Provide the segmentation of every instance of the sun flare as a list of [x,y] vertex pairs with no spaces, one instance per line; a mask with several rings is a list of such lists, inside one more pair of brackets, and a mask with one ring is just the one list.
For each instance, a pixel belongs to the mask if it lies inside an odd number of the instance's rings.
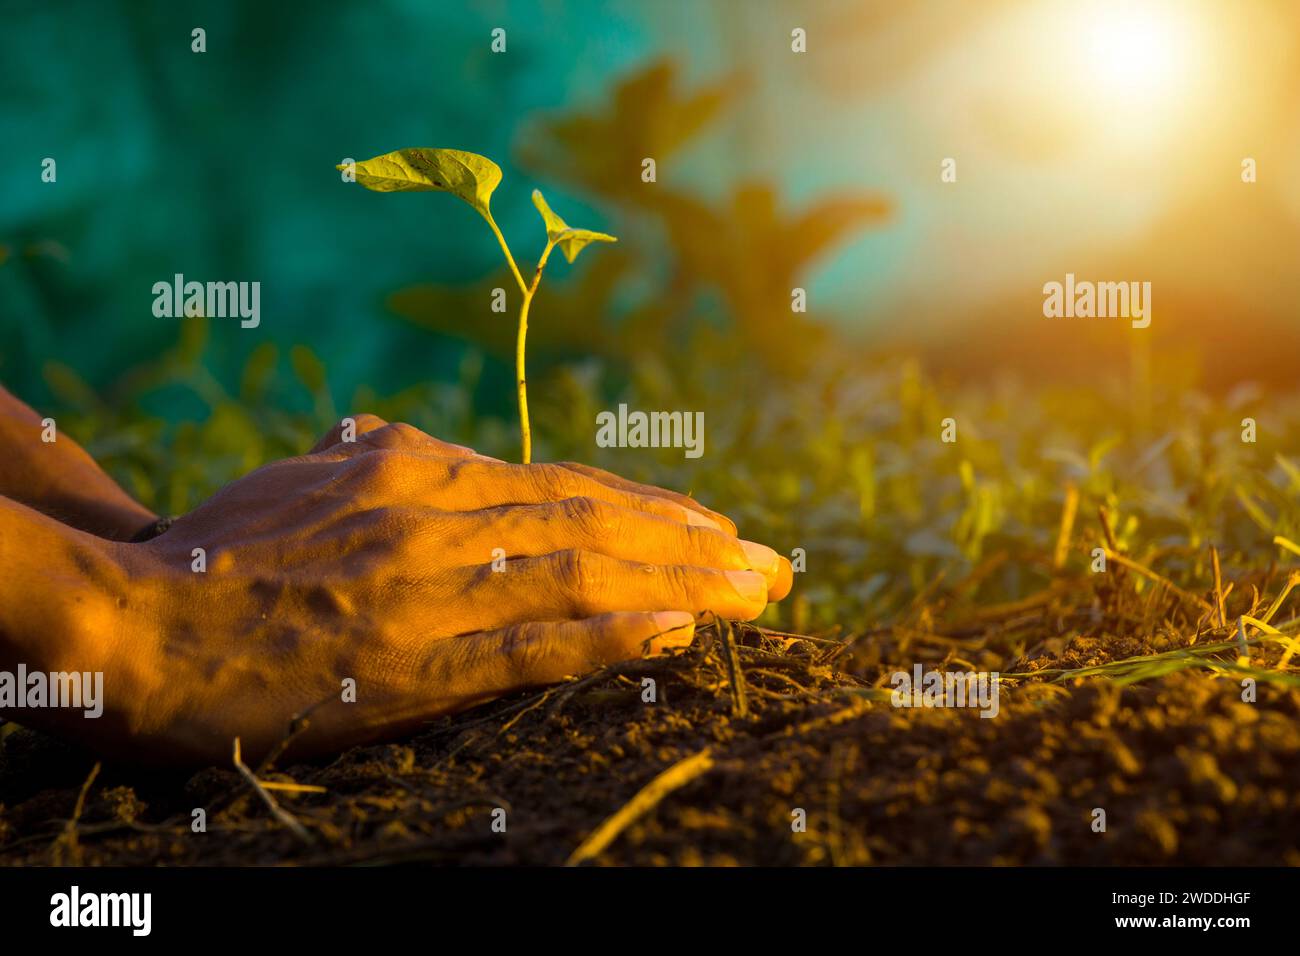
[[1086,55],[1095,66],[1097,79],[1135,93],[1163,89],[1179,74],[1184,51],[1180,23],[1153,11],[1130,8],[1102,17],[1091,23],[1087,42]]
[[1197,73],[1198,26],[1187,10],[1163,3],[1140,4],[1101,2],[1075,7],[1075,28],[1079,41],[1081,79],[1100,106],[1160,108],[1176,99],[1180,90],[1195,80]]

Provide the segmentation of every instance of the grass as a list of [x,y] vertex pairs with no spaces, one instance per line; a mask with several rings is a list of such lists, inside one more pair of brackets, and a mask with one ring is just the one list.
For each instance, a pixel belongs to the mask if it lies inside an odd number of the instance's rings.
[[[1291,451],[1300,447],[1299,396],[1258,398],[1245,391],[1225,399],[1145,387],[1146,405],[1137,411],[1123,378],[1078,387],[950,382],[928,376],[919,362],[884,362],[837,344],[811,357],[809,373],[793,380],[733,359],[739,343],[705,338],[672,351],[676,357],[642,356],[628,373],[591,360],[538,363],[537,442],[540,460],[578,459],[683,491],[734,517],[747,535],[788,554],[802,548],[807,564],[790,599],[763,622],[812,633],[837,628],[845,635],[889,623],[924,628],[980,608],[1028,599],[1087,577],[1098,547],[1105,550],[1110,577],[1127,582],[1138,596],[1163,588],[1183,599],[1177,620],[1186,625],[1216,607],[1215,562],[1249,586],[1278,595],[1300,538],[1300,470]],[[227,391],[205,371],[206,327],[190,319],[176,347],[97,396],[64,367],[50,365],[46,375],[59,400],[58,419],[133,493],[159,512],[182,513],[234,478],[272,458],[300,453],[343,413],[369,411],[506,458],[514,447],[513,421],[480,414],[482,360],[470,355],[459,382],[427,383],[392,395],[365,388],[343,401],[329,391],[324,363],[303,346],[292,349],[287,362],[268,344],[252,353],[238,390]],[[595,414],[622,401],[635,408],[703,410],[707,437],[703,459],[687,461],[679,450],[596,448]],[[163,403],[195,410],[188,419],[168,422],[147,411]],[[1242,443],[1238,421],[1250,414],[1262,420],[1258,444]],[[1267,615],[1239,590],[1227,596],[1239,613]],[[957,421],[957,441],[940,441],[941,421]]]
[[[1270,624],[1290,606],[1300,525],[1300,468],[1287,453],[1300,445],[1300,402],[1293,396],[1264,402],[1247,388],[1219,400],[1144,383],[1140,410],[1122,377],[1089,388],[953,382],[928,376],[919,361],[884,363],[840,344],[805,357],[812,371],[796,380],[763,374],[723,358],[737,343],[707,338],[682,351],[674,365],[647,355],[622,384],[619,371],[588,360],[541,367],[537,420],[540,457],[582,459],[637,478],[684,490],[735,517],[746,535],[807,559],[790,600],[768,609],[761,624],[865,647],[884,640],[896,653],[941,648],[947,665],[1002,670],[1006,680],[1030,675],[1005,669],[1046,641],[1066,649],[1077,639],[1097,640],[1097,622],[1108,621],[1110,636],[1161,648],[1078,666],[1040,666],[1032,676],[1065,685],[1084,677],[1132,684],[1184,669],[1295,688],[1296,618]],[[126,486],[160,512],[182,513],[229,480],[271,458],[299,453],[340,414],[322,362],[303,347],[290,351],[288,369],[268,345],[253,353],[237,393],[228,393],[204,371],[205,326],[191,319],[175,349],[125,377],[106,399],[95,395],[64,368],[52,367],[47,378],[65,403],[59,417]],[[513,444],[513,422],[476,414],[482,360],[470,360],[460,383],[429,383],[388,397],[364,390],[341,405],[348,412],[370,411],[506,458]],[[596,413],[623,400],[637,408],[704,409],[707,453],[695,462],[672,450],[598,449],[593,443]],[[206,405],[207,417],[168,423],[143,413],[151,398],[180,390]],[[1250,414],[1265,423],[1255,444],[1241,441],[1240,420]],[[941,441],[942,421],[957,423],[957,441]],[[1108,570],[1094,572],[1100,554]]]
[[[1233,424],[1248,412],[1228,400],[1157,394],[1140,417],[1126,407],[1122,381],[1094,389],[946,384],[913,363],[886,365],[841,348],[807,381],[761,378],[700,348],[680,369],[643,367],[623,389],[589,369],[552,365],[538,410],[540,458],[576,457],[695,494],[735,517],[746,535],[808,555],[792,596],[753,626],[710,621],[690,649],[667,659],[630,662],[441,721],[407,741],[348,752],[323,765],[258,768],[259,793],[229,768],[163,784],[114,771],[87,798],[84,767],[64,753],[26,758],[26,740],[0,751],[0,860],[47,863],[69,813],[80,803],[79,851],[87,864],[171,861],[209,863],[924,863],[1232,864],[1297,863],[1300,721],[1294,540],[1300,482],[1285,452],[1300,430],[1300,402],[1273,399],[1259,445],[1242,445]],[[226,395],[185,370],[137,377],[191,388],[212,403],[207,418],[169,424],[141,415],[149,389],[105,402],[72,389],[68,424],[127,482],[142,473],[158,500],[190,504],[266,456],[301,452],[337,411],[301,356],[294,366],[301,412]],[[346,403],[498,454],[514,446],[512,423],[473,415],[473,381]],[[705,408],[706,457],[693,463],[669,451],[593,449],[595,411],[621,399],[641,408]],[[949,708],[891,708],[890,674],[918,663],[927,669],[999,671],[1001,712],[991,721]],[[193,841],[187,821],[196,802],[208,807],[213,840]],[[509,836],[492,836],[487,814],[509,807]],[[663,705],[641,704],[641,679],[657,680]],[[957,418],[958,442],[939,441],[939,421]],[[807,811],[808,832],[791,830],[792,807]],[[1108,831],[1093,831],[1090,813],[1106,808]],[[294,827],[267,811],[269,792]]]

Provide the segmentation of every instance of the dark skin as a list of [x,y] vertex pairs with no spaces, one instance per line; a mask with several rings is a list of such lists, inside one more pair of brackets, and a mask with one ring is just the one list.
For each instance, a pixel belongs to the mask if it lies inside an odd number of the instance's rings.
[[[345,441],[338,426],[304,456],[274,462],[230,484],[150,542],[125,543],[156,516],[135,502],[67,435],[42,443],[40,416],[0,388],[0,670],[103,671],[104,715],[93,720],[72,709],[29,709],[1,715],[140,762],[227,762],[236,736],[252,760],[282,741],[295,715],[311,710],[307,729],[292,743],[295,757],[326,752],[407,732],[430,720],[523,688],[551,683],[613,663],[690,644],[696,616],[709,612],[747,621],[790,591],[790,563],[767,547],[739,539],[733,522],[685,496],[578,464],[511,465],[438,440],[410,426],[357,415],[355,441]],[[206,571],[194,571],[195,548],[203,549]],[[355,702],[344,702],[345,681],[354,682]]]

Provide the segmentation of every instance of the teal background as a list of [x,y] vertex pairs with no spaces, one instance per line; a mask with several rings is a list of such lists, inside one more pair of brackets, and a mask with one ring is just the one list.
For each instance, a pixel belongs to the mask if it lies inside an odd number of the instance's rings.
[[[205,364],[228,387],[259,342],[308,343],[324,360],[336,400],[365,382],[388,394],[418,380],[451,376],[464,348],[393,318],[382,302],[395,289],[421,282],[472,283],[500,267],[500,252],[472,210],[441,196],[379,196],[341,182],[333,164],[410,145],[449,145],[482,153],[500,162],[506,176],[493,201],[494,213],[521,260],[531,260],[538,222],[528,194],[539,184],[572,222],[609,229],[608,215],[555,185],[534,183],[513,161],[518,135],[535,112],[604,103],[616,81],[657,55],[677,60],[687,84],[714,80],[745,57],[739,23],[757,13],[767,17],[774,32],[762,42],[788,44],[788,31],[767,5],[607,2],[206,3],[84,2],[6,3],[0,45],[0,142],[0,243],[11,251],[0,271],[0,379],[33,404],[50,398],[41,370],[49,359],[68,364],[96,389],[176,342],[179,322],[152,316],[152,284],[182,272],[188,279],[261,281],[261,327],[242,331],[234,320],[213,320]],[[779,173],[794,196],[811,196],[833,150],[782,171],[771,169],[776,153],[745,148],[741,119],[728,119],[711,143],[687,151],[679,171],[705,192],[743,173]],[[507,28],[508,53],[496,56],[488,47],[493,26]],[[42,158],[57,160],[57,183],[40,182]],[[207,30],[207,53],[190,52],[194,26]],[[35,246],[55,254],[23,254]]]
[[[151,284],[180,272],[195,280],[261,280],[262,324],[257,330],[239,330],[233,321],[214,320],[208,360],[219,379],[230,382],[259,341],[307,342],[325,358],[336,396],[367,380],[392,388],[454,368],[459,348],[384,315],[382,296],[409,282],[472,279],[498,268],[500,252],[471,209],[433,197],[380,197],[342,184],[333,166],[347,155],[360,159],[404,145],[454,145],[495,157],[506,171],[495,212],[508,236],[534,228],[529,185],[509,161],[515,126],[533,108],[562,103],[583,77],[618,72],[644,54],[647,42],[634,26],[612,15],[597,39],[572,34],[600,4],[505,24],[513,35],[507,56],[489,53],[489,31],[508,10],[503,4],[207,3],[7,3],[0,43],[4,96],[0,122],[0,241],[14,250],[54,239],[68,257],[12,255],[0,274],[4,381],[33,402],[46,397],[39,366],[47,358],[66,362],[97,386],[176,341],[178,322],[153,317]],[[41,160],[48,155],[58,162],[55,184],[40,182]],[[190,52],[192,27],[207,29],[207,53]]]
[[[1295,176],[1300,7],[1263,1],[1132,4],[1132,10],[1162,10],[1167,21],[1151,42],[1171,45],[1176,70],[1165,91],[1118,89],[1089,51],[1089,27],[1122,41],[1129,5],[1113,0],[468,0],[358,2],[0,0],[0,259],[0,381],[38,406],[52,399],[45,363],[64,362],[97,390],[177,344],[179,322],[152,317],[152,283],[173,277],[262,282],[262,327],[213,322],[202,363],[229,391],[259,344],[308,345],[323,359],[335,405],[343,408],[361,384],[387,396],[423,380],[454,381],[466,346],[401,320],[385,303],[393,292],[419,284],[471,287],[500,268],[499,250],[475,213],[446,196],[380,196],[341,182],[333,165],[407,146],[453,146],[489,155],[505,170],[492,207],[519,259],[532,262],[540,231],[528,194],[539,185],[569,222],[635,237],[641,300],[659,299],[673,251],[640,220],[551,176],[540,182],[517,159],[537,117],[605,108],[619,82],[660,59],[674,63],[684,95],[720,83],[735,94],[724,110],[659,172],[661,183],[725,211],[738,183],[770,183],[787,224],[805,210],[867,192],[889,200],[889,218],[847,231],[797,270],[817,321],[849,330],[873,348],[901,339],[970,366],[1062,373],[1087,339],[1106,368],[1129,360],[1126,335],[1043,323],[1041,285],[1066,273],[1149,278],[1161,290],[1156,352],[1203,348],[1207,378],[1292,377],[1284,358],[1295,340],[1300,193]],[[511,369],[489,361],[478,397],[509,415]],[[1243,193],[1237,165],[1248,154],[1271,174]],[[202,417],[202,406],[181,395],[148,410]],[[548,272],[547,287],[578,281],[591,260]],[[959,184],[939,183],[940,159],[960,156]],[[790,53],[790,29],[807,28],[808,55]],[[490,52],[492,28],[507,29],[508,53]],[[57,159],[58,183],[41,183],[42,158]],[[193,27],[207,30],[207,53],[190,52]],[[601,308],[592,323],[617,322]]]

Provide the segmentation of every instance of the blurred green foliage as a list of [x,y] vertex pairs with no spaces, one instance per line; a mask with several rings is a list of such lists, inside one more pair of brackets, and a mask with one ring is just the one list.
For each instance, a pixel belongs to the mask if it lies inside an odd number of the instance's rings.
[[[1221,402],[1176,390],[1154,394],[1140,415],[1132,406],[1130,384],[1120,376],[1091,390],[941,381],[926,375],[918,362],[875,359],[844,346],[819,348],[805,377],[755,377],[724,347],[641,357],[611,399],[644,409],[705,409],[705,456],[691,461],[678,449],[595,448],[595,415],[609,404],[609,367],[599,359],[554,365],[540,379],[536,413],[539,460],[580,459],[635,478],[683,490],[736,518],[744,535],[808,557],[792,598],[767,619],[804,628],[862,628],[909,613],[920,597],[967,605],[1016,599],[1046,586],[1057,572],[1085,573],[1092,548],[1104,545],[1097,508],[1109,511],[1121,550],[1198,591],[1208,585],[1207,547],[1214,543],[1230,568],[1265,568],[1288,556],[1271,542],[1276,534],[1300,541],[1300,463],[1285,452],[1300,440],[1300,400],[1261,408],[1248,388]],[[266,461],[303,452],[343,413],[329,399],[320,362],[305,346],[284,357],[269,346],[251,359],[238,395],[226,394],[202,373],[203,319],[193,319],[176,349],[127,377],[113,399],[100,399],[61,365],[46,370],[63,406],[59,419],[131,491],[160,512],[183,513],[223,484]],[[514,421],[475,414],[482,362],[470,357],[457,384],[432,383],[384,396],[362,388],[349,405],[509,459],[518,453]],[[139,411],[139,397],[177,390],[201,401],[208,412],[172,426]],[[1052,562],[1069,487],[1079,492],[1078,514],[1063,570]],[[269,387],[285,368],[297,398],[313,402],[312,411],[288,412]],[[1260,420],[1258,443],[1242,442],[1240,421],[1250,415]],[[957,423],[956,442],[941,441],[942,421],[951,416]],[[1178,423],[1155,433],[1143,425],[1147,419]]]
[[[1273,536],[1300,538],[1300,466],[1286,455],[1300,437],[1300,403],[1271,400],[1265,413],[1248,387],[1215,402],[1177,386],[1173,373],[1108,371],[1088,390],[934,378],[916,360],[870,354],[837,338],[823,316],[791,313],[790,290],[837,239],[888,216],[889,203],[871,195],[833,196],[802,212],[786,212],[770,183],[740,183],[713,203],[626,175],[646,154],[666,158],[715,120],[728,103],[724,88],[682,92],[672,65],[659,62],[629,79],[597,110],[546,117],[522,138],[520,164],[579,191],[609,216],[623,242],[543,288],[529,345],[536,460],[578,459],[682,491],[734,516],[745,534],[788,553],[802,547],[808,560],[790,599],[768,619],[801,628],[861,628],[909,614],[936,597],[951,605],[1012,600],[1042,588],[1058,573],[1086,573],[1090,550],[1102,543],[1098,507],[1108,510],[1121,548],[1179,581],[1206,582],[1206,547],[1216,544],[1226,563],[1265,568],[1279,557]],[[388,305],[405,320],[432,333],[430,351],[451,337],[469,345],[455,381],[429,381],[394,392],[363,386],[340,408],[332,400],[327,366],[310,347],[262,345],[248,359],[237,393],[228,392],[205,370],[209,328],[203,319],[186,320],[177,344],[98,395],[64,365],[44,369],[61,421],[133,493],[160,512],[183,513],[226,482],[273,458],[302,453],[343,414],[367,411],[510,460],[518,454],[515,421],[479,410],[501,406],[496,391],[509,389],[514,322],[488,310],[491,288],[511,286],[504,271],[465,285],[429,285],[394,290]],[[705,456],[689,461],[680,450],[597,448],[595,414],[621,402],[633,408],[705,412]],[[1052,560],[1071,488],[1080,501],[1063,568]],[[1243,443],[1240,422],[1248,414],[1260,419],[1258,444]],[[644,122],[629,124],[624,102],[636,98]],[[945,418],[956,421],[957,441],[940,441]]]

